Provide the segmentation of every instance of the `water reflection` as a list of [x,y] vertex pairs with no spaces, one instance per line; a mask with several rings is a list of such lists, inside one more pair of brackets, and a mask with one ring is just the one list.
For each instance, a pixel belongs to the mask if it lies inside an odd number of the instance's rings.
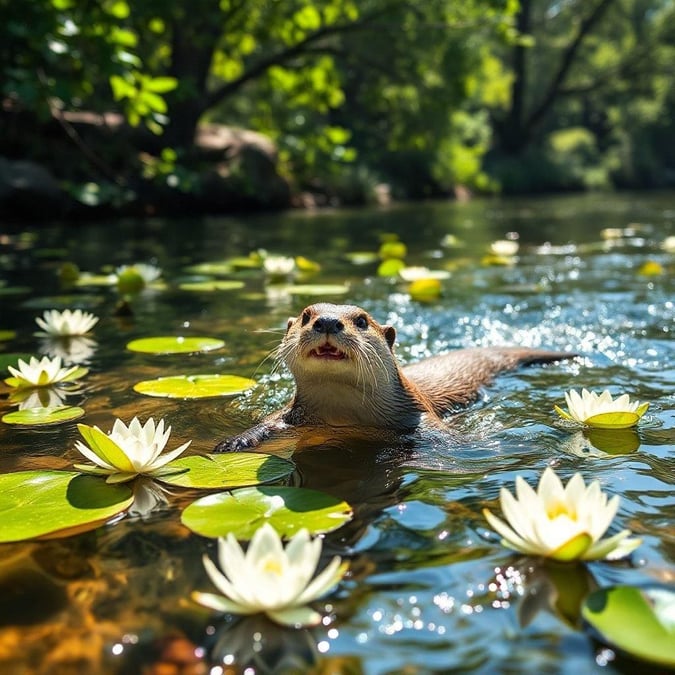
[[597,581],[587,566],[583,564],[572,564],[558,565],[537,561],[518,565],[523,585],[523,593],[517,604],[520,625],[524,627],[532,623],[540,611],[549,611],[564,623],[572,627],[579,627],[581,623],[581,607],[586,596],[598,587]]
[[169,491],[168,489],[152,479],[145,476],[138,476],[131,484],[132,491],[134,500],[127,511],[129,517],[149,518],[154,512],[163,510],[168,507],[169,501],[168,497]]
[[578,431],[570,435],[560,443],[560,449],[564,452],[581,458],[588,457],[596,457],[601,458],[610,455],[621,455],[633,453],[640,447],[640,438],[636,429],[587,429],[582,431]]
[[53,357],[60,357],[64,365],[85,365],[90,363],[94,356],[98,347],[98,343],[92,338],[84,336],[75,336],[73,337],[52,337],[41,340],[39,348],[41,353]]
[[211,662],[225,667],[234,666],[239,669],[253,668],[255,673],[263,675],[272,675],[289,672],[307,672],[316,662],[321,655],[317,646],[319,641],[318,630],[283,628],[273,623],[262,614],[234,619],[224,619],[213,628],[213,635],[208,639],[207,648]]
[[29,388],[20,388],[12,392],[7,400],[12,403],[18,403],[19,410],[24,410],[36,408],[50,408],[64,405],[68,392],[62,388],[54,386],[49,387]]

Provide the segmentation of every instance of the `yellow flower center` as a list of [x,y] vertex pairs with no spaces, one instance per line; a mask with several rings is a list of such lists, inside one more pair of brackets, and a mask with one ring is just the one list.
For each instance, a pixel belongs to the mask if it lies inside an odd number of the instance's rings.
[[266,573],[273,574],[277,576],[282,576],[283,570],[281,563],[275,558],[270,557],[265,560],[262,565],[262,570]]
[[562,502],[555,502],[547,505],[547,516],[551,521],[560,517],[565,517],[573,521],[577,521],[577,515],[576,510],[570,509],[568,505]]

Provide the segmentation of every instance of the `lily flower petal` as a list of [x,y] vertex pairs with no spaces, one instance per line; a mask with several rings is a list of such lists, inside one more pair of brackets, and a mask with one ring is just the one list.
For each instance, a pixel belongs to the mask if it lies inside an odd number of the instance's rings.
[[246,606],[233,601],[221,595],[195,591],[191,593],[192,599],[199,604],[219,612],[247,615],[255,612]]
[[322,615],[308,607],[294,607],[289,609],[267,611],[269,618],[281,625],[292,627],[315,626],[321,622]]

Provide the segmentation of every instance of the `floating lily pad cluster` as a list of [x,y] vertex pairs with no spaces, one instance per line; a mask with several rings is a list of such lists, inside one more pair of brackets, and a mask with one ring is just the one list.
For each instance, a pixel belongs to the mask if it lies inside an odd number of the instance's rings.
[[211,292],[243,290],[246,284],[244,279],[253,278],[262,279],[270,293],[309,296],[342,295],[348,293],[349,288],[346,284],[312,283],[311,279],[321,271],[321,266],[316,262],[300,256],[293,257],[279,255],[260,249],[243,256],[201,263],[189,266],[185,271],[189,276],[178,281],[178,289],[185,291]]
[[[286,478],[295,469],[292,462],[277,457],[253,453],[184,455],[190,441],[164,453],[172,428],[150,418],[143,425],[137,417],[127,425],[117,418],[108,434],[95,426],[77,425],[82,438],[74,447],[89,462],[73,464],[76,471],[33,470],[0,474],[0,511],[3,515],[0,543],[68,536],[98,527],[125,513],[142,518],[158,509],[171,507],[165,487],[210,491],[185,508],[181,519],[186,528],[207,537],[228,537],[228,546],[244,555],[236,540],[254,539],[246,555],[259,574],[273,570],[270,586],[284,589],[270,602],[270,593],[244,599],[241,588],[230,593],[231,581],[220,573],[212,562],[205,558],[205,566],[225,596],[195,593],[195,600],[211,606],[268,613],[273,619],[292,625],[316,623],[322,617],[305,604],[324,594],[343,577],[348,567],[337,556],[329,567],[312,580],[323,544],[310,536],[328,532],[350,520],[353,512],[347,503],[325,494],[301,488],[266,485]],[[82,378],[88,370],[80,366],[62,367],[61,357],[31,357],[8,367],[11,376],[5,380],[22,409],[4,415],[3,422],[31,426],[69,422],[85,414],[83,408],[59,404],[63,394],[53,387]],[[138,383],[134,389],[143,394],[184,398],[231,395],[256,384],[247,378],[214,374],[179,376]],[[133,340],[127,346],[130,351],[156,355],[189,354],[221,349],[225,343],[213,337],[158,337]],[[48,310],[36,321],[46,335],[64,338],[86,335],[99,319],[79,310]],[[229,563],[227,567],[235,585],[251,587],[250,569]],[[137,270],[121,270],[117,283],[130,293]],[[292,535],[285,554],[280,539]],[[265,576],[252,583],[265,585]]]
[[[538,556],[561,563],[606,559],[613,560],[624,558],[641,543],[628,529],[606,538],[602,538],[618,509],[619,496],[609,498],[602,493],[598,480],[586,485],[578,472],[565,487],[550,466],[545,470],[535,492],[519,475],[516,479],[516,497],[503,487],[500,492],[500,505],[506,520],[501,520],[484,508],[484,515],[491,527],[501,535],[501,543],[509,549],[532,556]],[[580,611],[585,622],[599,638],[631,656],[671,667],[675,664],[675,592],[667,587],[641,588],[618,586],[582,594],[580,598],[567,597],[567,588],[562,589],[555,602],[560,612],[573,615]],[[632,450],[633,446],[633,430],[648,409],[648,403],[632,401],[626,393],[613,399],[608,390],[599,395],[583,388],[581,395],[573,390],[565,394],[568,410],[555,406],[555,410],[565,422],[577,428],[595,442],[608,441],[607,452]]]
[[[186,399],[193,399],[237,395],[256,385],[255,380],[230,374],[185,374],[163,377],[139,382],[133,387],[136,392],[149,396]],[[127,349],[134,352],[159,355],[184,354],[191,354],[221,349],[225,343],[219,339],[207,337],[184,337],[161,336],[133,340],[127,344]]]
[[[294,470],[292,462],[271,456],[249,453],[181,456],[189,442],[167,453],[162,452],[171,432],[162,419],[156,424],[151,418],[143,425],[135,418],[128,426],[118,419],[109,433],[84,424],[77,425],[83,440],[76,443],[76,448],[91,463],[73,465],[79,471],[24,471],[0,475],[0,510],[3,514],[0,542],[48,536],[65,536],[73,532],[96,527],[124,511],[144,515],[144,510],[166,503],[164,497],[153,499],[151,494],[162,495],[161,485],[196,490],[231,490],[220,495],[242,500],[254,510],[257,499],[261,505],[257,519],[251,519],[249,510],[239,509],[244,518],[231,517],[219,534],[233,532],[243,540],[253,535],[252,524],[273,521],[283,533],[297,531],[299,517],[312,533],[330,531],[352,517],[350,507],[339,500],[302,489],[267,487],[265,493],[257,492],[254,486],[282,480]],[[63,383],[73,382],[87,374],[87,369],[76,365],[64,368],[59,357],[30,358],[8,366],[11,376],[4,381],[12,390],[10,400],[25,406],[4,416],[5,423],[33,426],[71,422],[85,414],[83,408],[59,404],[71,390],[62,390]],[[254,385],[254,381],[243,377],[213,374],[179,376],[138,383],[135,390],[149,395],[194,398],[237,394]],[[223,340],[206,337],[160,337],[134,340],[127,345],[130,350],[160,356],[211,351],[224,347]],[[68,339],[88,333],[99,319],[86,312],[47,310],[37,323],[46,334]],[[190,513],[197,513],[197,532],[212,518],[221,518],[222,504],[199,501],[183,520],[187,527],[192,527]]]
[[74,464],[79,471],[24,471],[0,475],[0,509],[3,514],[0,543],[47,536],[65,536],[74,532],[97,527],[118,514],[131,509],[136,498],[133,482],[141,477],[148,477],[170,486],[194,489],[226,489],[231,491],[210,494],[193,502],[183,513],[182,521],[187,527],[204,536],[218,537],[231,533],[239,539],[249,539],[262,524],[269,523],[283,536],[304,529],[314,534],[331,531],[351,519],[351,509],[348,504],[325,494],[299,488],[268,486],[264,488],[248,487],[283,479],[294,470],[292,462],[273,456],[251,453],[197,455],[179,458],[190,442],[162,455],[170,433],[162,419],[156,426],[152,418],[143,425],[135,417],[129,426],[118,420],[108,435],[96,427],[78,425],[84,442],[78,441],[76,447],[92,464]]
[[[228,557],[224,565],[230,577],[223,576],[208,558],[204,558],[208,573],[225,596],[195,592],[195,600],[211,607],[246,613],[262,611],[283,624],[300,625],[317,623],[322,616],[305,605],[326,592],[344,576],[348,567],[338,557],[312,581],[323,544],[309,535],[332,531],[351,519],[353,511],[347,503],[318,491],[292,487],[256,486],[286,478],[294,469],[292,462],[277,457],[253,453],[212,454],[179,458],[191,441],[164,453],[171,429],[161,419],[156,425],[152,417],[143,424],[135,417],[128,426],[118,418],[109,434],[84,424],[77,425],[83,439],[75,447],[91,463],[74,465],[75,471],[23,471],[0,475],[0,510],[3,514],[0,543],[43,537],[62,537],[98,527],[124,511],[142,516],[166,504],[161,485],[193,489],[228,489],[199,498],[184,510],[181,520],[187,528],[205,537],[221,537],[219,547],[229,546],[234,555],[245,556],[236,540],[253,540],[246,556],[250,564],[242,566]],[[252,590],[265,585],[282,589],[273,595]],[[286,552],[280,539],[291,536]]]
[[[451,271],[463,264],[471,263],[471,260],[460,260],[446,261],[442,269],[434,269],[424,266],[410,266],[405,263],[409,248],[395,234],[387,233],[382,236],[382,242],[377,252],[355,252],[348,254],[347,258],[355,264],[367,264],[378,260],[377,275],[386,278],[400,280],[407,283],[407,293],[414,300],[421,303],[435,302],[443,295],[443,282],[451,277]],[[517,260],[518,242],[514,239],[492,241],[487,252],[479,262],[483,265],[513,265]],[[464,244],[455,235],[449,235],[441,242],[443,247],[453,249],[461,248]]]

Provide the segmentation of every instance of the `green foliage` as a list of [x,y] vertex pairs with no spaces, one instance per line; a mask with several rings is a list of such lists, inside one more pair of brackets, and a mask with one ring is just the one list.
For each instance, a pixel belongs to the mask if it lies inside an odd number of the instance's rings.
[[[436,0],[412,4],[403,0],[284,0],[174,0],[78,2],[74,0],[26,0],[0,5],[0,92],[9,111],[27,110],[41,123],[77,110],[121,113],[130,127],[139,129],[131,145],[98,147],[88,155],[89,169],[105,167],[105,177],[77,182],[64,175],[73,195],[85,204],[119,206],[131,197],[124,185],[139,176],[160,191],[200,192],[203,160],[192,147],[198,123],[208,121],[253,129],[272,138],[278,149],[279,170],[297,190],[308,189],[327,198],[363,202],[373,198],[378,184],[388,183],[395,197],[418,197],[449,193],[458,184],[483,192],[502,187],[590,188],[617,185],[664,185],[673,180],[675,97],[670,86],[675,50],[675,5],[661,0],[524,1]],[[20,138],[0,129],[0,154],[48,156],[31,133]],[[253,199],[260,186],[247,175],[253,169],[234,155],[227,166],[233,189]],[[146,140],[140,129],[163,135],[161,143]]]
[[498,175],[505,187],[510,182],[528,189],[532,183],[546,184],[548,189],[591,188],[615,185],[665,185],[672,179],[673,155],[673,99],[666,81],[671,81],[675,44],[672,38],[675,21],[675,5],[659,0],[594,0],[590,2],[553,3],[543,0],[521,2],[517,20],[531,38],[523,49],[523,40],[493,46],[493,51],[503,63],[511,67],[509,101],[487,101],[494,121]]
[[153,78],[136,71],[129,71],[122,75],[115,74],[110,76],[110,84],[115,101],[125,101],[125,112],[127,120],[131,126],[138,126],[143,118],[146,123],[151,132],[159,134],[163,129],[157,120],[166,120],[165,114],[168,110],[167,103],[161,94],[171,91],[176,88],[178,83],[176,78],[163,76]]

